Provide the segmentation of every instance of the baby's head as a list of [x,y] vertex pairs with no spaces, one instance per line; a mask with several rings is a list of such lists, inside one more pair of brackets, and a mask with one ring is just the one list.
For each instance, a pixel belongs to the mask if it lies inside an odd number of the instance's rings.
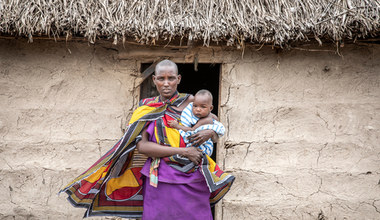
[[195,95],[192,112],[196,117],[201,118],[207,117],[209,115],[213,108],[212,101],[213,103],[213,98],[212,94],[208,90],[202,89],[203,90],[199,90]]

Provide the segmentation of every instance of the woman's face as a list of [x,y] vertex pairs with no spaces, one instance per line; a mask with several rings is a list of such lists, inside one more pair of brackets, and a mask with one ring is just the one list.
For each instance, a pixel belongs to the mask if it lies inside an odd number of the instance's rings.
[[153,81],[156,86],[157,90],[161,96],[163,100],[170,99],[177,89],[178,84],[180,83],[181,77],[181,76],[176,73],[173,67],[162,67],[159,72],[154,75],[153,76]]

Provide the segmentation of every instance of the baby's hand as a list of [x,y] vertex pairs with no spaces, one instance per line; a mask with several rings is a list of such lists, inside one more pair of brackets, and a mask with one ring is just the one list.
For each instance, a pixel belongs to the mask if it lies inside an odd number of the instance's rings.
[[176,120],[172,120],[168,121],[169,126],[173,128],[177,128],[179,124],[178,123]]

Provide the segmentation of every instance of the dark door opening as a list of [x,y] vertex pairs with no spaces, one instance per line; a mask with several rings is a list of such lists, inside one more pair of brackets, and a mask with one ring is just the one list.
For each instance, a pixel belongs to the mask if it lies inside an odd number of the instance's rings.
[[[198,91],[202,89],[207,89],[212,93],[213,97],[213,105],[214,107],[212,112],[216,115],[218,115],[219,95],[220,64],[198,64],[196,72],[194,69],[194,64],[177,64],[179,73],[182,77],[181,83],[178,87],[178,91],[182,93],[188,93],[193,95]],[[154,96],[158,95],[153,83],[151,75],[141,84],[140,94],[140,98],[145,98]],[[146,63],[141,65],[141,72],[147,69],[152,63]],[[216,161],[216,155],[217,147],[215,143],[212,158]]]

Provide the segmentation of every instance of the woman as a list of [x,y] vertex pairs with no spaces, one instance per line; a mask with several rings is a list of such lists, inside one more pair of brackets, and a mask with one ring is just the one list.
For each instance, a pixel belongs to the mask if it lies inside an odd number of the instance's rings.
[[[168,126],[167,121],[172,120],[178,120],[184,107],[195,98],[190,95],[177,93],[177,87],[181,79],[176,66],[172,61],[164,60],[157,64],[153,80],[160,95],[140,101],[140,106],[133,114],[127,130],[122,139],[90,168],[62,190],[69,194],[68,200],[75,206],[88,207],[84,217],[100,215],[112,215],[129,218],[158,219],[212,219],[210,204],[213,205],[222,198],[229,189],[235,177],[222,172],[211,158],[201,152],[198,148],[186,146],[178,131]],[[211,138],[216,139],[218,134],[211,130],[206,130],[198,133],[189,140],[196,146]]]

